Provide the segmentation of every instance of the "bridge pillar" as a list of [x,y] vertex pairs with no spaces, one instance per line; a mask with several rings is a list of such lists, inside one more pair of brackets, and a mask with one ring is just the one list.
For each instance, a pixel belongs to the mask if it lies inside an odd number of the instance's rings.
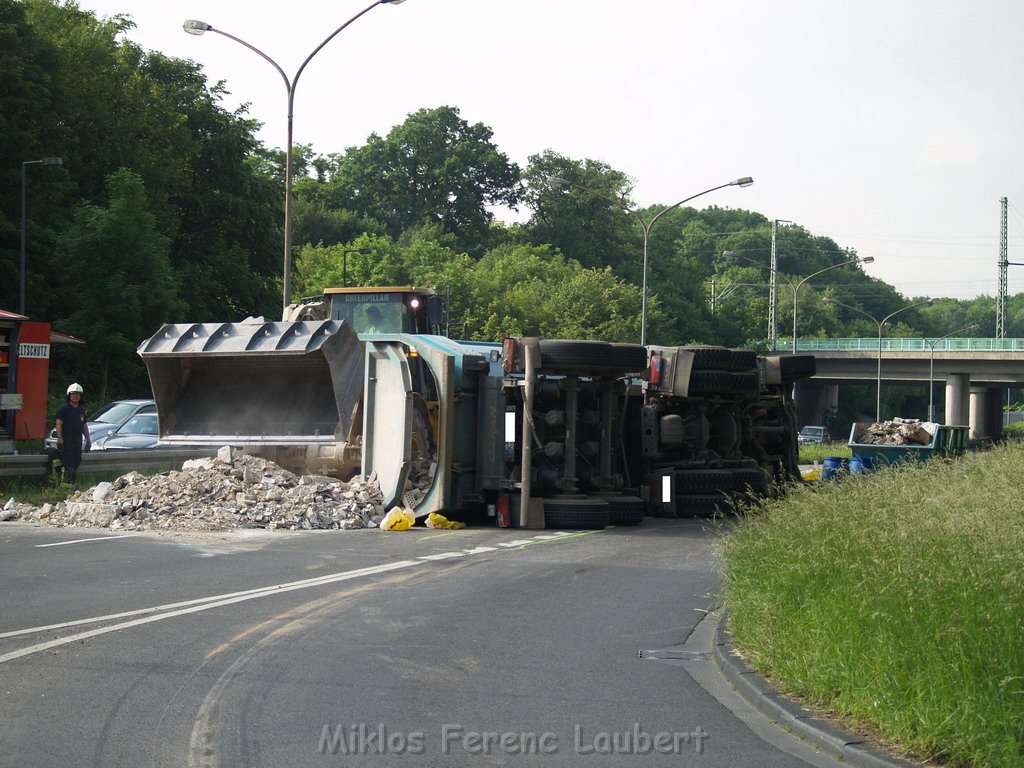
[[1003,437],[1003,421],[1004,417],[1003,408],[1005,402],[1007,390],[1002,388],[988,388],[984,417],[985,431],[980,435],[997,441]]
[[969,423],[969,438],[974,439],[987,436],[987,426],[986,421],[988,388],[981,386],[970,386]]
[[950,374],[946,376],[945,424],[956,426],[966,425],[970,423],[970,374]]
[[824,417],[827,412],[834,414],[838,406],[839,393],[838,384],[810,379],[806,379],[797,381],[794,393],[794,398],[800,424],[806,424],[819,425],[824,424]]

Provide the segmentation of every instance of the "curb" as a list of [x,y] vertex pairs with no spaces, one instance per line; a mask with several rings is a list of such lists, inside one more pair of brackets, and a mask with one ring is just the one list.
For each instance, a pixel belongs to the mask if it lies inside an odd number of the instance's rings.
[[764,716],[784,729],[858,768],[916,768],[915,764],[893,756],[866,743],[863,738],[849,733],[825,721],[819,719],[777,691],[757,672],[733,651],[731,635],[724,626],[725,613],[720,616],[714,635],[714,660],[726,678],[734,687],[739,695]]

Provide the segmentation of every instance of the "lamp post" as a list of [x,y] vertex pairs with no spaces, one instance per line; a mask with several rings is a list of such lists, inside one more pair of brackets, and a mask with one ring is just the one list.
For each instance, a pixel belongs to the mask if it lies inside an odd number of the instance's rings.
[[557,176],[548,176],[546,180],[549,187],[555,190],[568,186],[574,187],[604,199],[631,216],[640,224],[643,234],[642,302],[641,315],[641,332],[640,345],[646,345],[647,335],[648,295],[648,249],[650,232],[654,225],[663,215],[696,198],[714,191],[730,186],[748,187],[754,183],[752,177],[743,177],[711,188],[686,198],[662,210],[648,221],[644,219],[636,210],[626,206],[623,202],[601,192]]
[[936,300],[932,298],[926,299],[905,306],[891,313],[880,320],[861,309],[840,302],[830,297],[825,297],[825,303],[834,304],[860,314],[876,323],[878,330],[878,356],[876,388],[876,422],[880,422],[881,378],[882,348],[882,329],[886,322],[896,315],[913,308],[927,304],[931,304]]
[[47,165],[62,165],[62,157],[46,157],[38,160],[23,161],[21,172],[21,207],[20,240],[19,281],[19,313],[25,315],[26,310],[25,289],[26,263],[27,178],[27,166],[36,164]]
[[932,340],[924,339],[925,343],[929,345],[930,354],[929,375],[929,395],[928,422],[934,422],[934,388],[933,384],[934,376],[934,350],[938,342],[949,338],[959,333],[968,332],[974,333],[980,329],[980,325],[973,324],[969,326],[955,330],[944,336]]
[[[776,268],[770,268],[773,273],[784,278],[793,290],[793,311],[792,354],[796,354],[797,330],[798,292],[810,279],[823,273],[846,265],[872,263],[875,257],[868,256],[861,258],[857,257],[831,265],[808,275],[796,282],[784,273],[779,273]],[[744,260],[763,268],[766,266],[761,263],[730,251],[725,251],[722,255],[727,258],[735,258]],[[775,320],[770,316],[769,321],[769,342],[773,341],[771,335]]]
[[262,51],[244,40],[214,27],[206,22],[190,19],[183,23],[184,32],[199,36],[209,31],[217,33],[243,45],[270,63],[281,76],[287,89],[287,134],[285,180],[285,209],[283,275],[283,310],[290,304],[291,282],[291,267],[292,213],[291,207],[292,185],[293,131],[294,97],[298,79],[312,58],[330,41],[351,24],[377,6],[385,4],[398,5],[406,0],[375,0],[369,6],[355,15],[328,35],[304,60],[296,72],[293,78],[289,79],[282,68],[270,57]]

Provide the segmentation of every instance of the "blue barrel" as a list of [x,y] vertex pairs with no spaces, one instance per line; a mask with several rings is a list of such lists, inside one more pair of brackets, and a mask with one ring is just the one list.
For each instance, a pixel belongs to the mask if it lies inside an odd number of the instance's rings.
[[859,474],[872,472],[874,468],[872,459],[868,457],[862,457],[854,456],[849,461],[849,468],[850,474]]
[[837,480],[843,469],[843,459],[840,457],[824,457],[821,478],[824,481]]

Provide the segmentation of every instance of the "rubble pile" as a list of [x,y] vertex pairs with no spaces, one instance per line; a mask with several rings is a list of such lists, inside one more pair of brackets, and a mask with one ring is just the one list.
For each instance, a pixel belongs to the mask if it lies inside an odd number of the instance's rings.
[[[105,527],[114,530],[139,530],[154,529],[214,531],[236,528],[258,528],[295,530],[377,528],[386,512],[375,474],[347,482],[323,476],[298,476],[267,460],[241,454],[225,445],[216,457],[185,461],[181,470],[147,477],[132,471],[111,482],[71,495],[66,502],[38,507],[9,501],[3,510],[7,518],[63,526]],[[412,509],[424,497],[432,481],[435,465],[428,461],[415,462],[402,500],[405,506]]]
[[889,421],[872,423],[864,429],[857,432],[854,438],[855,442],[862,444],[893,445],[928,445],[932,443],[936,427],[934,423],[913,419],[903,419],[898,417]]

